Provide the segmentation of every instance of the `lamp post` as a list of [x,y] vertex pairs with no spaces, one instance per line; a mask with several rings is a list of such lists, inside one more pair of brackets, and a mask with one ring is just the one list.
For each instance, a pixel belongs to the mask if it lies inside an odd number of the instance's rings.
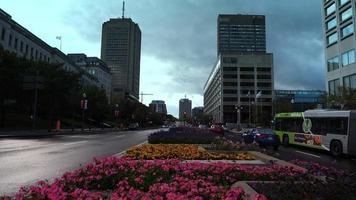
[[119,112],[119,108],[118,110],[119,105],[117,104],[115,104],[115,108],[114,115],[116,118],[118,124]]
[[243,109],[243,107],[238,105],[235,105],[236,113],[237,111],[237,117],[236,115],[237,119],[236,123],[237,121],[237,126],[239,129],[239,125],[241,124],[241,112]]
[[88,100],[85,98],[87,97],[85,92],[84,94],[83,92],[82,97],[83,97],[81,101],[82,117],[82,131],[84,131],[84,123],[85,115],[85,111],[87,108]]

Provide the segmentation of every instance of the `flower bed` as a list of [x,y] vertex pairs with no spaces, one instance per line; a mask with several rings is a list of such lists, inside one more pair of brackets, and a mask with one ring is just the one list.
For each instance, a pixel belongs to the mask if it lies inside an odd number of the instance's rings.
[[[310,176],[302,177],[289,177],[285,180],[281,182],[271,183],[254,183],[250,184],[258,193],[263,194],[270,200],[280,200],[284,199],[307,200],[317,199],[321,200],[336,199],[356,199],[356,174],[338,170],[336,169],[323,166],[317,163],[298,160],[295,160],[291,162],[307,169]],[[314,176],[321,176],[326,177],[324,181],[321,180]]]
[[191,128],[180,127],[178,128],[171,128],[167,131],[161,131],[153,133],[148,136],[148,142],[151,144],[160,144],[158,143],[169,144],[209,144],[213,142],[218,135],[217,134],[205,129]]
[[140,146],[136,146],[130,149],[126,152],[126,156],[136,159],[171,159],[194,160],[254,160],[253,157],[246,153],[241,153],[233,152],[229,153],[213,152],[209,152],[204,149],[198,145],[190,144],[145,144]]
[[207,164],[195,163],[183,163],[178,160],[157,160],[153,161],[141,160],[132,160],[125,158],[110,157],[100,160],[94,160],[94,162],[80,169],[66,173],[60,178],[51,183],[41,181],[36,185],[21,189],[15,196],[16,199],[108,199],[116,200],[119,199],[140,199],[144,200],[153,199],[165,199],[169,200],[182,199],[242,199],[244,196],[244,191],[240,188],[230,188],[231,185],[237,181],[246,180],[285,180],[286,177],[295,176],[304,176],[305,174],[292,168],[281,167],[277,165],[261,166],[249,166],[236,164],[216,163]]

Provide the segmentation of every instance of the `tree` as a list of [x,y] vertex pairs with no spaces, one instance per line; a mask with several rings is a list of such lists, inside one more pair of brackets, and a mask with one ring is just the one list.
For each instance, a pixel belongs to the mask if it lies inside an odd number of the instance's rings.
[[327,99],[328,103],[328,107],[334,109],[342,109],[340,110],[347,109],[356,109],[356,89],[354,89],[347,87],[339,87],[340,94],[328,94]]

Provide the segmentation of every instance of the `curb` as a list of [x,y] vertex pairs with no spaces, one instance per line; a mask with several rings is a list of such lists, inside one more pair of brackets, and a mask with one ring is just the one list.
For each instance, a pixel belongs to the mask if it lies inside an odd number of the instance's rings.
[[249,153],[257,159],[265,161],[267,163],[275,164],[288,167],[291,167],[298,170],[302,171],[303,173],[307,173],[308,170],[299,166],[296,165],[279,159],[262,153],[255,151],[249,151]]

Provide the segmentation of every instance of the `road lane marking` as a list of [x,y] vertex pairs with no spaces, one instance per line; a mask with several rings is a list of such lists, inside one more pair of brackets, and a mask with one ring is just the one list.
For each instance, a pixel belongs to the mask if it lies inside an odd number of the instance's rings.
[[73,142],[69,143],[64,143],[64,145],[71,145],[80,144],[88,142],[89,141],[84,140],[86,141]]
[[[124,154],[125,154],[127,150],[123,150],[125,151],[122,151],[116,154],[114,154],[114,156],[119,157]],[[148,143],[147,139],[146,141],[136,145],[134,146],[138,146]]]
[[119,135],[114,137],[119,138],[121,138],[127,135]]
[[315,155],[313,154],[300,151],[296,150],[298,151],[295,151],[295,152],[307,155],[319,158],[321,158],[321,156]]

